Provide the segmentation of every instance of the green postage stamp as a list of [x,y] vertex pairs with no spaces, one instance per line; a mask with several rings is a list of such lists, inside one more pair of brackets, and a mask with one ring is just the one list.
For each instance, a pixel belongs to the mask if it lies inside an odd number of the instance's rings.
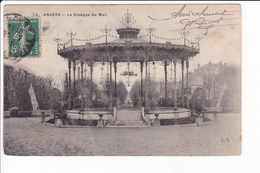
[[9,57],[37,57],[40,55],[39,34],[40,36],[39,29],[39,19],[37,18],[30,19],[26,18],[15,18],[13,19],[8,19],[8,49],[9,54],[8,52]]

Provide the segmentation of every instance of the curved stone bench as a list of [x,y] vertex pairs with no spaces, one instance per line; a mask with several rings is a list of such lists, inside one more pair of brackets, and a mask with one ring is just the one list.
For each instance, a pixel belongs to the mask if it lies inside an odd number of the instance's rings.
[[177,119],[189,117],[191,116],[190,110],[188,109],[184,109],[186,110],[155,110],[146,112],[146,116],[148,116],[150,113],[150,117],[147,118],[152,121],[152,126],[160,126],[160,119]]
[[[104,127],[106,121],[110,121],[114,119],[115,115],[114,111],[99,111],[89,110],[79,111],[75,110],[71,110],[69,111],[68,112],[68,118],[75,119],[95,120],[97,120],[97,127]],[[86,115],[88,116],[85,116]]]

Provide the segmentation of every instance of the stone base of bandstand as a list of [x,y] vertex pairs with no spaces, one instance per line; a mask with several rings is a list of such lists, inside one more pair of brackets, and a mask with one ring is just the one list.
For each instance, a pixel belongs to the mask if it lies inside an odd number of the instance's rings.
[[[68,110],[67,113],[67,120],[72,121],[80,121],[89,122],[91,125],[92,123],[90,122],[97,122],[95,123],[97,127],[105,127],[105,126],[107,123],[115,121],[117,117],[117,108],[115,107],[110,110],[98,110],[92,109],[78,110]],[[56,126],[59,127],[63,125],[61,120],[58,120],[58,117],[55,121]],[[69,124],[68,127],[70,126]],[[81,126],[80,124],[79,126]],[[93,126],[92,124],[91,126]]]
[[190,109],[183,108],[179,108],[176,110],[175,111],[173,107],[172,109],[170,108],[160,108],[162,109],[157,109],[149,111],[146,111],[146,117],[151,120],[155,119],[156,118],[156,114],[158,114],[158,119],[175,119],[186,118],[191,116]]
[[161,108],[158,108],[154,110],[148,111],[146,111],[146,115],[145,117],[152,122],[152,127],[161,126],[161,124],[160,120],[175,120],[177,122],[178,119],[181,119],[191,117],[190,109],[182,108],[178,108],[177,110],[173,108],[170,108],[165,107]]
[[[120,116],[121,114],[125,115],[127,111],[116,107],[114,107],[108,111],[104,111],[86,110],[82,111],[76,110],[71,110],[67,111],[67,118],[69,119],[64,119],[56,117],[55,120],[55,126],[57,127],[84,126],[108,127],[117,127],[116,124],[120,124],[118,126],[123,127],[122,122],[126,119],[125,126],[131,126],[135,127],[137,123],[136,121],[134,126],[132,122],[129,118],[123,118]],[[145,107],[141,107],[141,111],[139,108],[140,113],[135,109],[135,114],[141,118],[138,121],[140,127],[139,121],[143,123],[145,126],[151,126],[155,127],[167,125],[182,124],[189,123],[193,123],[199,126],[203,125],[204,120],[202,115],[196,115],[192,116],[190,109],[183,108],[179,108],[176,110],[173,108],[157,108],[154,110],[149,111],[145,110]],[[216,116],[214,113],[211,120],[216,120]],[[42,116],[41,122],[45,122],[44,121]],[[119,120],[117,115],[119,110]],[[136,115],[132,115],[128,113],[131,117]],[[137,119],[134,120],[137,121]]]

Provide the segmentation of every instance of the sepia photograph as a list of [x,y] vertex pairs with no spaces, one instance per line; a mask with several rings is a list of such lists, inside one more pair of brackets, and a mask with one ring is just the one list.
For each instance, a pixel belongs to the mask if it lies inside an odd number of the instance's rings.
[[27,4],[8,4],[3,7],[3,65],[3,94],[2,98],[3,150],[5,155],[16,156],[240,156],[242,152],[242,80],[242,65],[241,61],[242,35],[241,5],[237,4],[186,4],[181,4]]

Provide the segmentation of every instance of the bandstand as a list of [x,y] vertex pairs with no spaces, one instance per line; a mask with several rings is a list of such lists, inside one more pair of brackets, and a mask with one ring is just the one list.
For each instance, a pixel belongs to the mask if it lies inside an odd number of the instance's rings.
[[[76,64],[80,64],[80,79],[83,86],[83,76],[85,63],[89,66],[91,78],[90,82],[92,83],[93,79],[93,67],[95,63],[104,63],[108,65],[109,69],[109,107],[106,111],[90,110],[85,106],[83,92],[81,98],[81,112],[87,113],[97,114],[102,118],[102,114],[108,114],[112,112],[113,116],[113,121],[115,121],[117,117],[117,94],[113,95],[111,92],[117,93],[117,89],[115,86],[112,92],[112,80],[117,83],[116,75],[117,77],[117,68],[120,63],[138,63],[140,68],[141,94],[141,107],[140,114],[144,121],[149,122],[149,116],[145,115],[154,115],[157,117],[162,114],[168,114],[187,113],[189,116],[189,96],[185,97],[184,94],[184,89],[189,87],[188,79],[189,61],[191,57],[193,57],[199,53],[199,43],[187,45],[188,40],[184,37],[184,44],[180,45],[169,42],[163,43],[159,43],[153,42],[151,38],[152,36],[153,28],[148,28],[147,31],[150,38],[149,41],[145,41],[139,38],[140,28],[134,26],[134,21],[132,16],[128,11],[122,18],[122,26],[116,30],[120,38],[109,42],[107,40],[107,35],[109,31],[106,27],[104,31],[106,39],[104,43],[87,43],[83,45],[74,45],[72,41],[76,40],[71,32],[70,39],[67,43],[63,44],[58,43],[58,55],[68,60],[68,108],[73,110],[74,106],[73,103],[76,98],[73,91],[75,91],[75,78]],[[147,94],[144,90],[144,86],[149,91],[148,77],[147,75],[148,63],[156,63],[159,62],[164,65],[165,97],[167,99],[167,83],[168,79],[167,70],[167,66],[172,63],[174,68],[173,73],[174,73],[173,77],[174,99],[174,106],[166,109],[160,109],[150,110],[147,100]],[[181,69],[181,106],[177,106],[177,93],[176,66],[180,65]],[[92,84],[91,86],[90,93],[92,99]],[[167,100],[165,99],[165,108],[167,105]],[[184,73],[186,73],[186,79],[184,79]],[[72,74],[73,76],[73,82],[72,79]]]

